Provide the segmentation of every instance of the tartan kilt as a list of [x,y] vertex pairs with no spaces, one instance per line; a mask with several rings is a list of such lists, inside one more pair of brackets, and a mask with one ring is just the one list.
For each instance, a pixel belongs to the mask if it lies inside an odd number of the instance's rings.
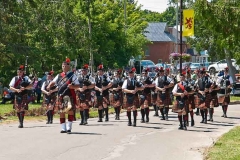
[[91,93],[92,92],[88,91],[83,93],[77,92],[76,94],[77,104],[76,108],[89,107],[90,104],[88,103],[91,102]]
[[195,100],[195,105],[196,107],[201,109],[204,108],[205,108],[205,103],[206,99],[202,99],[202,95],[198,94],[196,99]]
[[54,109],[55,103],[56,103],[57,95],[53,93],[54,94],[52,94],[49,96],[45,95],[43,96],[44,100],[44,105],[48,111],[50,108],[50,110]]
[[28,110],[28,95],[26,94],[22,95],[15,95],[15,100],[13,106],[14,109],[18,112],[25,111],[23,110]]
[[96,103],[95,107],[98,108],[99,106],[103,106],[103,104],[105,104],[109,105],[110,103],[109,99],[109,95],[99,95],[101,96],[96,96]]
[[228,105],[230,102],[230,96],[220,95],[218,95],[218,100],[219,104],[220,104],[223,105],[221,104]]
[[132,96],[125,95],[127,96],[124,96],[123,104],[123,108],[128,109],[126,108],[134,106],[138,108],[139,108],[139,103],[138,94],[136,94]]
[[188,112],[188,103],[186,100],[184,106],[180,106],[179,103],[178,99],[177,101],[176,99],[173,103],[172,112],[177,113],[183,112],[184,113]]
[[[58,111],[63,110],[69,106],[64,105],[64,102],[63,97],[65,96],[57,96],[56,99],[54,107],[54,111]],[[68,111],[72,111],[76,110],[76,105],[74,104],[74,100],[72,96],[66,95],[69,96],[71,105],[73,107]]]
[[[122,106],[123,104],[123,92],[121,91],[119,91],[115,93],[113,92],[110,96],[110,104],[115,107]],[[114,94],[118,94],[119,98],[117,99],[114,98]]]
[[145,105],[143,104],[150,106],[151,104],[151,93],[147,93],[149,94],[144,94],[144,99],[141,99],[140,97],[140,106]]
[[218,99],[217,95],[213,95],[215,96],[212,96],[212,101],[211,99],[210,107],[219,107]]
[[192,94],[188,96],[189,109],[192,108],[190,109],[195,109],[195,96]]
[[210,108],[210,104],[212,100],[212,97],[210,93],[208,93],[207,95],[206,93],[205,106],[208,108]]
[[170,98],[170,93],[166,92],[165,95],[166,93],[165,98],[163,101],[164,106],[168,106],[171,105],[172,101],[171,96]]
[[157,92],[156,94],[155,92],[151,94],[152,98],[150,99],[153,101],[151,101],[154,105],[156,103],[157,99]]

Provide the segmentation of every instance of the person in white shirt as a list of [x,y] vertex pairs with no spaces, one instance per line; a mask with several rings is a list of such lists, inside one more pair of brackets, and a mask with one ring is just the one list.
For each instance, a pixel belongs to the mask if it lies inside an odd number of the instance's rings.
[[227,118],[227,113],[228,105],[230,102],[230,94],[232,90],[233,79],[232,78],[229,74],[228,71],[229,73],[229,69],[227,66],[224,70],[224,75],[218,77],[216,84],[217,82],[217,84],[220,88],[220,92],[218,94],[218,100],[219,102],[222,106],[223,113],[222,117]]
[[29,78],[29,77],[24,75],[24,67],[22,64],[17,71],[17,76],[13,77],[9,85],[10,86],[10,90],[13,91],[15,96],[14,107],[17,112],[17,115],[19,119],[19,128],[23,128],[23,124],[24,118],[25,110],[28,110],[28,103],[27,99],[28,97],[27,92],[28,94],[28,89],[30,89],[32,88],[32,84],[30,79]]
[[47,76],[47,80],[44,82],[43,83],[41,89],[42,93],[44,94],[43,99],[43,105],[46,106],[46,110],[47,120],[46,124],[52,124],[53,122],[53,117],[54,111],[53,113],[54,107],[54,105],[56,101],[57,92],[58,88],[54,86],[55,87],[50,88],[50,90],[47,90],[47,87],[53,79],[53,73],[55,72],[51,71],[49,72],[48,72]]
[[[57,91],[58,97],[57,103],[59,103],[60,115],[61,132],[59,133],[71,133],[72,127],[72,123],[74,120],[74,113],[75,109],[76,99],[75,88],[76,90],[79,86],[79,83],[75,74],[73,71],[70,71],[70,60],[68,57],[62,64],[62,68],[63,72],[58,74],[50,83],[47,87],[47,90],[50,90],[55,84],[58,88],[58,93]],[[68,115],[68,122],[66,125],[66,120],[65,116],[66,112]]]

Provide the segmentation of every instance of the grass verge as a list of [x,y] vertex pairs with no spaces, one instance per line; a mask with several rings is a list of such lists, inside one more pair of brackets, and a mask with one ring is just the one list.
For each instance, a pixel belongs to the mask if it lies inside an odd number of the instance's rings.
[[[0,120],[0,125],[2,124],[6,124],[18,122],[18,120],[17,116],[12,116],[13,112],[14,114],[13,105],[11,104],[3,104],[5,105],[0,105],[0,116],[2,116],[8,119],[2,120]],[[41,106],[40,104],[29,104],[29,108],[28,113],[29,114],[34,116],[25,116],[24,122],[25,121],[45,121],[47,117],[41,114],[34,114],[31,112],[38,112],[37,108],[38,109],[42,107]],[[98,112],[96,108],[91,108],[89,114],[90,118],[94,118],[98,117]],[[109,108],[109,114],[113,114],[114,112],[114,108]],[[80,119],[80,114],[78,110],[76,113],[76,119]],[[59,114],[55,114],[54,117],[55,118],[59,118]]]
[[240,160],[240,126],[238,126],[234,128],[227,133],[222,136],[214,145],[214,146],[209,149],[207,154],[205,158],[205,160]]

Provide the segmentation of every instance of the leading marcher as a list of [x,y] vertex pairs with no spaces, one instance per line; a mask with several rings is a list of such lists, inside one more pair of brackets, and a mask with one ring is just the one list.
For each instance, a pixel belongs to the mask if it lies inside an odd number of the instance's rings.
[[[55,85],[58,87],[57,101],[57,105],[59,108],[60,116],[61,132],[59,133],[71,133],[72,127],[72,123],[74,120],[74,113],[76,101],[76,95],[74,89],[76,89],[79,87],[79,83],[77,77],[73,71],[70,71],[70,60],[68,57],[62,64],[62,70],[63,72],[58,74],[50,83],[47,88],[48,91],[49,89]],[[66,119],[65,114],[68,114],[68,122],[66,125]]]
[[9,85],[11,90],[14,92],[15,98],[13,108],[16,110],[19,121],[19,125],[18,128],[23,128],[23,124],[25,112],[25,110],[28,110],[28,100],[27,102],[28,94],[28,90],[32,88],[31,80],[30,80],[28,76],[24,75],[24,66],[22,65],[18,68],[17,72],[17,76],[13,77]]

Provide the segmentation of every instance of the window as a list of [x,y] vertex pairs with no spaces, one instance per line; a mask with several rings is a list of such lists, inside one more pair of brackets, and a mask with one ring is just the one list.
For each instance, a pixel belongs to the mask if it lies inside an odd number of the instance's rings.
[[150,56],[149,49],[148,47],[145,51],[145,56]]

